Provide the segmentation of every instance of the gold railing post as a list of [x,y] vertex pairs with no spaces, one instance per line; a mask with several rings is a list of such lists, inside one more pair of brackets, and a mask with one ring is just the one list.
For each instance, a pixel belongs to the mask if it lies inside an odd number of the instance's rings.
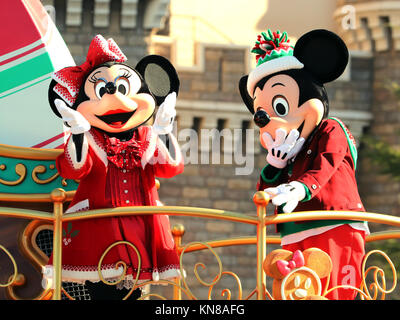
[[[178,224],[173,226],[172,230],[172,234],[174,238],[175,243],[177,252],[179,256],[182,242],[182,236],[184,235],[185,231],[184,227],[182,224]],[[180,300],[182,299],[181,284],[181,279],[177,278],[175,281],[177,285],[178,286],[173,286],[173,300]]]
[[266,296],[266,277],[265,273],[263,269],[263,263],[266,256],[266,224],[265,226],[266,208],[269,201],[269,197],[264,191],[259,191],[254,194],[253,200],[257,207],[257,218],[258,216],[257,230],[257,288],[256,286],[258,300],[265,300]]
[[53,208],[54,218],[53,222],[54,226],[53,241],[53,273],[54,289],[53,300],[61,300],[61,284],[62,280],[61,276],[62,270],[62,227],[63,207],[63,203],[66,198],[66,192],[60,188],[56,188],[51,193],[51,199],[53,203]]

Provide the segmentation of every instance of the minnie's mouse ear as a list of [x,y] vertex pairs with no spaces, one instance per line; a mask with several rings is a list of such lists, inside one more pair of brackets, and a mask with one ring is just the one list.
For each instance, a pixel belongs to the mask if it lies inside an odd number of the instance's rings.
[[178,75],[173,65],[165,58],[161,56],[157,55],[148,55],[139,61],[135,68],[142,76],[151,92],[155,97],[159,106],[162,103],[167,95],[172,92],[176,92],[178,94],[180,83]]
[[313,75],[316,79],[322,83],[326,83],[337,79],[344,71],[347,65],[349,57],[348,49],[342,39],[334,33],[323,29],[317,29],[309,32],[300,37],[295,46],[293,55],[301,62],[304,64],[304,68]]

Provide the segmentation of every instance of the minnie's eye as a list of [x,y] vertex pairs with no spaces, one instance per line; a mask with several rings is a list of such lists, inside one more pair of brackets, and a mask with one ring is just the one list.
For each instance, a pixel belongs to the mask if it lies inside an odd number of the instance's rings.
[[131,75],[128,80],[129,82],[130,90],[131,94],[137,94],[141,88],[142,86],[142,82],[141,78],[137,75],[137,73],[133,71]]
[[130,85],[128,80],[123,78],[119,78],[116,82],[116,85],[117,91],[124,95],[127,95],[129,93],[130,89]]
[[105,83],[102,79],[95,84],[95,93],[98,98],[101,99],[104,94],[106,93]]
[[272,105],[275,112],[278,116],[282,117],[286,116],[289,112],[289,105],[286,99],[282,96],[275,96],[272,102]]

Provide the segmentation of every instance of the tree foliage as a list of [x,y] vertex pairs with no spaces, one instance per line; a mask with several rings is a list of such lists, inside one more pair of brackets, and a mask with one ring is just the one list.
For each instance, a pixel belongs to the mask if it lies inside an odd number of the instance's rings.
[[[379,138],[369,135],[363,137],[362,142],[365,146],[364,155],[371,161],[378,172],[389,176],[396,182],[400,181],[400,150],[386,143]],[[400,279],[400,269],[399,265],[400,261],[399,239],[391,239],[384,241],[379,241],[375,243],[369,243],[367,246],[367,251],[375,249],[385,252],[393,262],[397,270],[397,278]],[[381,266],[384,272],[388,288],[392,286],[393,276],[391,269],[388,263],[380,258],[372,255],[370,261],[372,265]],[[386,86],[386,87],[390,92],[396,103],[400,106],[400,84],[393,82]],[[400,299],[400,294],[397,288],[393,293],[386,298],[395,300]],[[398,134],[400,137],[400,132]]]
[[[397,149],[378,138],[371,135],[365,135],[362,139],[363,144],[366,146],[364,153],[366,157],[370,159],[380,173],[390,175],[395,181],[400,181],[400,149]],[[397,102],[400,107],[400,83],[392,82],[385,86],[390,92]],[[400,135],[400,131],[398,134]]]

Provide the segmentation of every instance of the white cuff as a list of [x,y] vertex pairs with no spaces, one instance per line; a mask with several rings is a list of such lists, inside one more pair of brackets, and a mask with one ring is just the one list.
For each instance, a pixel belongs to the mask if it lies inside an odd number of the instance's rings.
[[305,188],[303,184],[297,181],[293,181],[289,183],[292,186],[296,189],[296,194],[298,197],[297,201],[298,200],[299,201],[303,200],[306,196],[306,193]]

